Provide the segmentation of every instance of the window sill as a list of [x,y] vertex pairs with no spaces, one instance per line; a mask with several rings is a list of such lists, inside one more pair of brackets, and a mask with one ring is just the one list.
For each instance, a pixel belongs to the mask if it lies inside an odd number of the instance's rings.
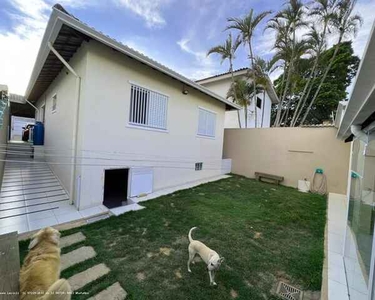
[[196,134],[197,138],[209,139],[213,140],[217,139],[215,137],[202,135],[197,134],[197,136]]
[[164,133],[168,133],[170,132],[166,129],[161,129],[149,127],[144,126],[140,126],[132,124],[128,124],[126,127],[134,129],[137,129],[149,131],[154,131]]

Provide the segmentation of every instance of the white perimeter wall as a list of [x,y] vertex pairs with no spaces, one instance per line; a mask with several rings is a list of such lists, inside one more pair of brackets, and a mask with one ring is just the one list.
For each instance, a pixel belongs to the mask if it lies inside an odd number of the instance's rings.
[[[63,186],[70,195],[71,164],[74,115],[74,112],[77,99],[76,92],[76,77],[65,68],[63,69],[46,91],[37,102],[37,106],[41,112],[41,107],[45,104],[45,147],[46,161],[50,163],[50,167],[60,180]],[[81,90],[81,100],[84,104],[84,93],[86,62],[86,44],[83,43],[69,63],[82,79]],[[52,98],[55,93],[57,96],[57,108],[56,112],[52,112]],[[41,120],[42,116],[36,116],[36,120]]]
[[[201,179],[215,176],[220,174],[222,156],[225,109],[225,105],[195,90],[188,88],[189,95],[182,95],[183,84],[164,75],[140,63],[102,45],[95,41],[89,41],[88,46],[85,98],[80,114],[82,135],[80,150],[89,150],[95,152],[81,152],[81,155],[111,159],[115,160],[92,159],[91,163],[103,164],[106,166],[92,166],[82,167],[76,175],[81,177],[79,187],[80,191],[79,200],[81,209],[100,204],[103,202],[104,169],[146,166],[153,168],[154,172],[153,190],[157,190]],[[160,132],[128,127],[130,98],[130,85],[129,80],[169,96],[167,122],[168,132]],[[215,139],[203,138],[196,136],[198,125],[198,106],[217,112],[216,125],[216,135]],[[203,171],[194,171],[195,162],[203,162]]]
[[[231,78],[228,78],[220,80],[203,84],[202,85],[211,90],[217,94],[225,98],[229,89],[231,85]],[[255,128],[255,108],[257,112],[257,127],[260,128],[262,123],[262,110],[257,107],[253,100],[248,108],[248,121],[247,128]],[[263,124],[262,128],[269,128],[270,126],[271,109],[272,103],[270,98],[266,92],[264,111]],[[237,112],[235,111],[227,111],[225,118],[225,128],[239,128]],[[245,123],[244,108],[240,112],[241,123],[243,128],[245,127]],[[263,94],[258,94],[258,97],[263,101]]]

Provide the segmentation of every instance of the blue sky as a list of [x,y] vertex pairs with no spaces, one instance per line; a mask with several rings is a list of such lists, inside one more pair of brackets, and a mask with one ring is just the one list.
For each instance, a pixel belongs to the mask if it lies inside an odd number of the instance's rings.
[[[197,79],[213,75],[220,72],[227,71],[228,66],[225,62],[222,66],[218,57],[206,57],[206,53],[209,48],[223,42],[229,32],[223,32],[227,17],[238,17],[244,15],[252,8],[257,12],[268,10],[278,11],[282,6],[285,0],[227,0],[223,1],[213,0],[91,0],[61,0],[60,2],[67,10],[86,23],[93,27],[162,63],[190,78]],[[11,92],[24,94],[37,53],[43,33],[54,3],[49,0],[1,0],[0,17],[0,55],[2,62],[0,69],[0,83],[8,84]],[[355,40],[354,46],[356,53],[361,56],[374,19],[375,0],[359,0],[356,9],[366,21]],[[272,54],[272,45],[274,37],[272,32],[263,33],[263,23],[254,38],[254,47],[257,55],[269,58]],[[240,47],[235,62],[235,68],[248,66],[246,48]],[[331,41],[336,40],[332,36]]]

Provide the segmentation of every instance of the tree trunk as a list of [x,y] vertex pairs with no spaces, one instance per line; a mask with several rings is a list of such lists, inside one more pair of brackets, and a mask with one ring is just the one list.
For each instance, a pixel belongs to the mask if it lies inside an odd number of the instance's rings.
[[[319,58],[319,55],[317,55],[313,67],[312,72],[308,80],[305,85],[304,89],[302,93],[301,98],[298,102],[296,109],[293,115],[293,117],[291,121],[291,127],[294,127],[300,114],[299,110],[303,111],[302,110],[305,105],[306,102],[309,95],[309,93],[306,94],[308,87],[309,87],[312,80],[313,79],[315,79],[315,71],[317,67]],[[308,90],[311,91],[311,90],[312,89]],[[301,104],[302,102],[302,106]]]
[[339,50],[343,36],[341,33],[337,44],[332,57],[328,66],[325,71],[322,79],[306,111],[301,121],[300,126],[303,125],[310,111],[312,106],[314,103],[316,99],[319,94],[321,88],[333,64]]
[[[234,80],[233,67],[233,63],[231,57],[229,60],[230,66],[230,70],[229,70],[231,74],[231,78],[234,91],[234,96],[235,100],[234,98],[236,104],[238,104],[236,92],[235,82]],[[238,109],[237,112],[239,128],[242,128],[241,123],[240,117],[240,113]]]
[[[284,100],[285,101],[291,78],[291,76],[293,69],[294,64],[295,46],[295,41],[296,37],[294,25],[296,24],[293,24],[293,32],[292,49],[292,53],[289,65],[289,67],[286,84],[285,89],[283,95],[283,99],[282,97],[281,102],[282,104]],[[280,114],[278,110],[279,115],[277,120],[276,127],[279,126],[280,120],[281,111],[280,110]]]
[[255,128],[257,128],[257,108],[256,104],[257,100],[256,87],[256,81],[254,69],[254,59],[251,42],[251,38],[249,38],[249,50],[251,62],[253,74],[253,100],[255,104],[255,117],[254,115],[255,121]]
[[248,128],[248,108],[246,104],[244,107],[244,112],[245,124],[245,128]]
[[[320,57],[324,43],[327,29],[327,23],[325,22],[322,33],[321,39],[321,43],[319,46],[319,53],[318,51],[316,57],[311,74],[304,88],[300,101],[299,101],[295,112],[294,113],[291,123],[291,127],[294,127],[305,105],[311,91],[312,87],[312,85],[316,77],[316,72],[315,72],[319,62]],[[310,84],[311,82],[311,86],[308,90],[307,88]],[[303,104],[300,106],[301,102]],[[306,95],[306,91],[308,91],[307,93]]]
[[262,113],[261,124],[261,128],[263,128],[264,115],[265,103],[265,99],[266,93],[264,89],[263,94],[262,109]]

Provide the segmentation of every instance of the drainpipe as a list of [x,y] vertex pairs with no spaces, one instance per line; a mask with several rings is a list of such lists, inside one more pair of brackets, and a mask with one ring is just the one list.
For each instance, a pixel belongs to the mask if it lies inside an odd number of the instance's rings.
[[25,98],[24,98],[26,102],[27,103],[35,109],[37,113],[37,117],[35,119],[37,120],[39,117],[39,109],[30,102]]
[[[57,51],[49,41],[48,43],[48,47],[64,65],[76,78],[76,100],[77,98],[74,114],[74,122],[72,142],[73,159],[73,163],[71,167],[70,196],[70,203],[72,204],[74,203],[75,185],[76,170],[77,154],[78,129],[79,119],[80,92],[81,84],[81,79],[79,75],[75,71],[65,60]],[[79,203],[77,203],[77,208],[79,208]]]

